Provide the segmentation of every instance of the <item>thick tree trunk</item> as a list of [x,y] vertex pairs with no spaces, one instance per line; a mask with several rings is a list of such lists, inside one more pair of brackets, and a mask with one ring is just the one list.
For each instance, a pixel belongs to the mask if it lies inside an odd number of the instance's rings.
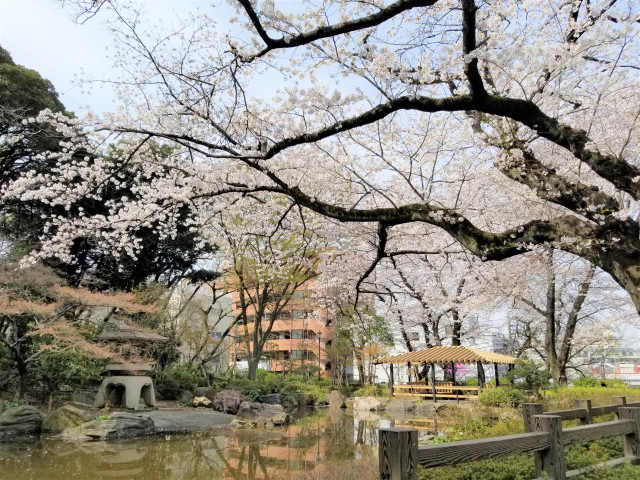
[[547,285],[546,302],[545,319],[546,323],[545,344],[545,351],[547,358],[547,363],[553,379],[554,385],[559,385],[560,379],[560,365],[557,353],[556,345],[557,337],[556,312],[556,284],[555,273],[553,269],[553,250],[548,254],[547,277]]
[[18,375],[18,400],[25,400],[28,383],[28,369],[26,363],[20,359],[16,358],[16,363]]

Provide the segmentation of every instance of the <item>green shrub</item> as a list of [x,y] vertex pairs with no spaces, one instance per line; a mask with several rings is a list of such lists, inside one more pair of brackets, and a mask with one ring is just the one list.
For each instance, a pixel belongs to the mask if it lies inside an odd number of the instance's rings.
[[173,364],[155,374],[155,390],[159,397],[165,400],[172,400],[176,399],[182,390],[192,390],[196,387],[206,385],[206,380],[196,366],[189,364]]
[[640,393],[625,385],[621,388],[585,387],[566,387],[548,391],[545,392],[545,410],[554,410],[570,408],[574,408],[574,401],[577,399],[591,399],[593,405],[607,405],[611,404],[611,397],[616,396],[626,396],[629,402],[636,402],[640,397]]
[[598,379],[591,377],[582,377],[573,381],[573,387],[600,387],[602,382]]
[[294,377],[290,377],[293,379],[285,381],[280,393],[283,404],[292,406],[293,405],[297,405],[297,397],[299,393],[304,393],[307,386],[304,382],[299,380]]
[[516,361],[516,366],[513,370],[509,372],[507,376],[514,387],[523,390],[529,394],[539,396],[541,392],[551,387],[550,381],[551,376],[545,365],[536,363],[523,358]]
[[607,389],[608,388],[622,389],[624,390],[632,388],[626,383],[622,380],[616,379],[606,379],[601,381],[601,383],[604,383]]
[[352,395],[355,396],[363,396],[386,397],[390,397],[390,390],[386,384],[377,384],[379,385],[370,384],[355,390]]
[[465,386],[477,386],[479,385],[478,380],[477,378],[472,377],[467,379],[466,379],[464,383]]
[[523,391],[512,388],[506,388],[496,387],[498,388],[487,389],[482,391],[479,397],[480,404],[487,406],[506,407],[517,407],[526,401]]

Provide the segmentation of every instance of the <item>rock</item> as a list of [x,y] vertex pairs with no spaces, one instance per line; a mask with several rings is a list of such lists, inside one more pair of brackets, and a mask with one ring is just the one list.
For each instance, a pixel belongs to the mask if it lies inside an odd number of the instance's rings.
[[431,434],[420,434],[418,440],[418,444],[420,445],[424,445],[433,444],[436,437],[435,435]]
[[353,409],[355,398],[353,397],[349,397],[344,400],[344,404],[346,409]]
[[384,406],[380,400],[374,397],[355,397],[353,400],[353,410],[375,411],[379,411],[384,410]]
[[362,421],[374,423],[378,422],[383,418],[379,414],[371,411],[361,410],[353,410],[353,418],[358,421]]
[[213,406],[213,402],[206,397],[202,396],[198,396],[194,398],[192,403],[193,407],[197,407],[212,408]]
[[214,399],[216,395],[216,391],[215,388],[211,387],[196,387],[193,393],[194,398],[195,397],[205,397],[214,403]]
[[416,406],[414,402],[409,400],[392,400],[386,407],[386,411],[403,411],[407,412],[416,410]]
[[[182,390],[179,395],[178,394],[177,400],[180,404],[187,405],[192,404],[193,401],[195,397],[193,393],[191,391],[187,390]],[[200,395],[198,396],[203,396],[207,398],[209,398],[204,395]],[[213,399],[208,399],[211,400]]]
[[95,419],[98,414],[98,410],[78,404],[68,404],[55,410],[46,416],[41,424],[44,431],[59,432],[69,428],[73,428]]
[[333,390],[327,395],[326,402],[331,408],[345,408],[345,399],[343,395],[337,390]]
[[315,404],[314,399],[310,395],[302,393],[297,394],[297,400],[298,406],[310,406]]
[[282,403],[282,399],[280,395],[280,394],[275,393],[277,394],[271,394],[260,397],[260,402],[265,404],[274,405],[281,405]]
[[214,400],[214,409],[218,411],[235,415],[238,411],[239,408],[242,403],[249,400],[249,398],[234,390],[222,390],[215,395]]
[[419,414],[424,415],[430,416],[436,414],[444,405],[440,404],[436,404],[432,402],[426,401],[422,401],[417,405],[416,409]]
[[42,428],[42,416],[40,412],[36,407],[26,405],[6,409],[0,416],[0,439],[4,439],[13,438],[17,436],[24,435],[35,434],[40,432]]
[[72,403],[90,406],[93,406],[97,393],[81,392],[77,392],[72,394]]
[[284,410],[283,405],[274,405],[255,402],[250,402],[246,401],[241,403],[235,418],[232,423],[232,426],[239,427],[266,427],[283,426],[290,423],[290,416]]
[[74,428],[69,428],[63,431],[62,436],[64,440],[109,440],[121,438],[128,438],[154,434],[156,430],[153,420],[149,417],[144,415],[126,412],[115,412],[108,419],[91,421]]

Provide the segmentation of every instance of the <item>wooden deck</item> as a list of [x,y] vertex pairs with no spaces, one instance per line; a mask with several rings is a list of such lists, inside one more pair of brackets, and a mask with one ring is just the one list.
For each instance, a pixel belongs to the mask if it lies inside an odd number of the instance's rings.
[[[436,399],[458,399],[477,400],[482,389],[476,386],[454,386],[452,382],[436,382],[435,388],[436,392]],[[393,385],[393,397],[418,397],[433,398],[433,388],[431,383],[427,384]],[[483,389],[491,388],[495,388],[492,386],[486,385]]]

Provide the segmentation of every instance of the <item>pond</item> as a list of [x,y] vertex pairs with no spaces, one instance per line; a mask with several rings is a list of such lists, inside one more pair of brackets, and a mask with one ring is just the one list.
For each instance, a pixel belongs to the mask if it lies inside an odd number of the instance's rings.
[[290,426],[268,430],[254,429],[234,430],[229,428],[186,434],[172,434],[109,442],[70,443],[45,435],[34,443],[0,443],[0,480],[114,479],[157,480],[199,479],[216,480],[263,479],[267,480],[292,479],[368,479],[377,477],[377,431],[379,427],[399,426],[408,422],[431,425],[432,421],[408,416],[392,418],[371,413],[347,414],[342,410],[317,410],[296,420]]

